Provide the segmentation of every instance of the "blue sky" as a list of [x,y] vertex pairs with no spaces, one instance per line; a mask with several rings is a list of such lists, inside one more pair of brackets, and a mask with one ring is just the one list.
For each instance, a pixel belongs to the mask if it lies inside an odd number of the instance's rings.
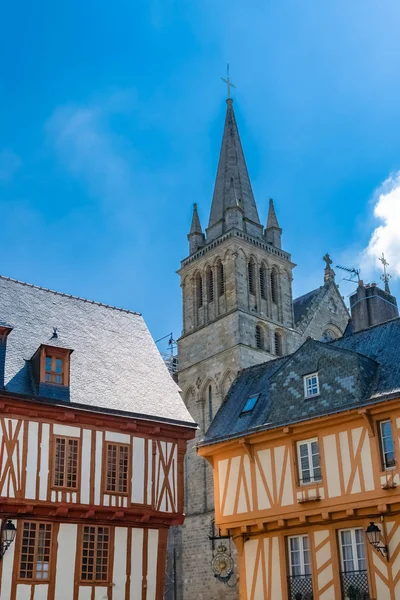
[[[283,235],[283,244],[296,263],[294,289],[297,296],[321,284],[323,273],[322,255],[328,250],[336,263],[362,267],[365,280],[379,279],[375,256],[384,250],[389,258],[393,292],[400,293],[400,5],[397,0],[271,1],[167,0],[51,3],[40,0],[34,4],[18,0],[4,7],[0,45],[0,207],[3,220],[1,274],[142,312],[155,338],[172,331],[177,338],[181,328],[180,286],[176,270],[187,253],[187,238],[193,202],[197,202],[204,227],[207,223],[225,113],[225,88],[220,79],[229,60],[235,89],[235,110],[261,219],[265,220],[269,197],[274,197]],[[344,282],[340,288],[346,297],[354,287]]]

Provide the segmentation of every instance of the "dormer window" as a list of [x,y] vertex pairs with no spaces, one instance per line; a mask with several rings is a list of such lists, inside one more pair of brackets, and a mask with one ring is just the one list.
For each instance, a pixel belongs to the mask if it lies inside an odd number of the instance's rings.
[[304,377],[304,394],[305,398],[311,398],[319,395],[320,391],[319,390],[319,382],[318,373],[312,373]]
[[59,385],[63,385],[64,381],[64,359],[59,356],[50,356],[46,353],[45,362],[45,380],[47,383],[51,383]]
[[[41,344],[31,360],[32,373],[37,387],[37,395],[42,396],[54,397],[64,400],[69,400],[70,394],[69,385],[70,387],[70,356],[73,350],[62,346],[54,344]],[[56,340],[56,335],[50,341]]]

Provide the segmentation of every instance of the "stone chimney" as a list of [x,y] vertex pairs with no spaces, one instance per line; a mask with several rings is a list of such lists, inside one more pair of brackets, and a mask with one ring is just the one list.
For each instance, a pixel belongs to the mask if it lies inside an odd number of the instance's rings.
[[350,298],[350,305],[353,333],[384,322],[399,316],[398,308],[396,298],[386,291],[381,289],[374,283],[364,285],[364,281],[360,280],[356,292]]

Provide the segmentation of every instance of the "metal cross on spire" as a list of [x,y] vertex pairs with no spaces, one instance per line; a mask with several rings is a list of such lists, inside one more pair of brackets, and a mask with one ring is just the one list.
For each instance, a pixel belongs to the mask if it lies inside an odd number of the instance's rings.
[[382,255],[378,260],[382,263],[384,271],[383,275],[381,275],[381,278],[385,285],[385,291],[390,294],[389,281],[391,275],[387,273],[387,269],[386,268],[389,264],[386,259],[384,255],[384,253],[382,253]]
[[231,88],[236,88],[236,87],[231,81],[229,75],[229,62],[227,65],[227,77],[225,78],[221,77],[222,81],[224,81],[227,85],[228,98],[232,97],[231,96]]

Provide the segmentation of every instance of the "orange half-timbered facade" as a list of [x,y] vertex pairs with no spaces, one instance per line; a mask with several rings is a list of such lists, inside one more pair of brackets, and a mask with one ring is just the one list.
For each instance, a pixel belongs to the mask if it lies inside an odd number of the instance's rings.
[[[0,598],[4,600],[162,600],[168,527],[183,523],[183,462],[187,441],[193,437],[195,427],[140,315],[88,302],[0,277],[0,372],[4,385],[0,393],[0,514],[3,520],[10,519],[17,528],[15,541],[6,552],[0,565]],[[26,306],[36,313],[26,315]]]
[[[400,417],[400,318],[327,344],[309,340],[293,355],[245,370],[236,380],[198,452],[212,463],[214,476],[216,523],[223,534],[232,536],[238,550],[241,599],[246,600],[397,600],[400,596]],[[366,531],[372,522],[380,530],[378,547],[369,543]]]

